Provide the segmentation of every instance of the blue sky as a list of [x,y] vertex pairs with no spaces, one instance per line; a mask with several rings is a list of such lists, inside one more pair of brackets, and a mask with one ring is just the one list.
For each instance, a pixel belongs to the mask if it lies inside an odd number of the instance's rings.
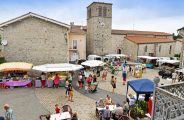
[[[184,27],[184,0],[102,0],[96,0],[96,1],[113,3],[113,8],[112,29],[127,29],[131,30],[133,29],[137,30],[154,31],[160,31],[173,33],[179,28]],[[86,25],[86,7],[95,0],[0,0],[0,23],[19,16],[28,12],[32,12],[51,18],[61,21],[66,23],[75,22],[75,24]]]

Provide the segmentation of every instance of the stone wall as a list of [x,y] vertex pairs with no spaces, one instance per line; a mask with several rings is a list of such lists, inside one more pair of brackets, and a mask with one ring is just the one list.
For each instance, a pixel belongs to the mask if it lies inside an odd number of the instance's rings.
[[[111,4],[101,3],[92,3],[87,9],[87,11],[91,10],[91,15],[89,18],[89,14],[88,12],[87,27],[87,55],[92,54],[100,55],[104,55],[109,53],[113,50],[111,50],[112,46],[112,42],[111,39],[112,39],[111,35],[112,17],[112,6]],[[106,17],[103,16],[103,12],[102,11],[102,16],[98,16],[98,14],[99,6],[103,7],[101,8],[105,7],[107,8]]]
[[174,53],[175,54],[180,54],[182,50],[182,39],[178,40],[176,40],[175,48]]
[[117,51],[119,48],[122,52],[120,53],[124,54],[123,51],[124,47],[125,47],[124,42],[124,35],[118,35],[112,34],[112,48],[111,53],[117,53]]
[[137,58],[137,53],[138,55],[137,49],[138,51],[138,45],[126,39],[124,39],[124,42],[123,47],[124,45],[123,49],[123,53],[129,56],[131,60],[136,60]]
[[[173,57],[174,55],[175,46],[175,42],[170,42],[172,43],[164,43],[148,44],[139,44],[139,50],[138,55],[140,56],[144,55],[149,56],[149,53],[154,53],[155,56],[160,57]],[[147,45],[147,51],[146,53],[145,48]],[[171,50],[170,52],[170,48],[171,46]]]
[[44,20],[33,17],[30,17],[25,19],[9,25],[3,28],[4,29],[3,38],[7,40],[9,44],[5,47],[4,51],[4,55],[7,61],[19,61],[30,62],[36,65],[39,64],[52,63],[56,63],[67,62],[67,53],[68,55],[67,43],[64,37],[64,34],[67,33],[67,28],[54,24],[48,21],[44,21]]

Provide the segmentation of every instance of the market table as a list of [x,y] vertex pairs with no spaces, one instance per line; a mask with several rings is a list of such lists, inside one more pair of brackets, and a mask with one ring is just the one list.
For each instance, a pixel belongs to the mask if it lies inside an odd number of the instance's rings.
[[15,81],[9,80],[11,81],[4,82],[4,85],[11,87],[22,86],[26,86],[31,83],[31,80],[21,80]]
[[[116,105],[107,105],[109,106],[109,110],[112,111],[116,108]],[[97,110],[100,111],[106,109],[106,107],[102,108],[103,107],[97,107]]]
[[69,112],[62,112],[64,113],[55,114],[51,115],[51,116],[50,120],[65,120],[63,119],[70,120],[71,118],[71,116]]

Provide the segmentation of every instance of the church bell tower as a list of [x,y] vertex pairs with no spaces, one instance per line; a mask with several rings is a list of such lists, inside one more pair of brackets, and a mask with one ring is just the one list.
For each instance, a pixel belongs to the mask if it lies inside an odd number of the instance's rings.
[[100,55],[102,56],[111,52],[112,45],[111,38],[112,20],[112,4],[110,3],[96,2],[92,2],[87,8],[87,55],[91,54]]

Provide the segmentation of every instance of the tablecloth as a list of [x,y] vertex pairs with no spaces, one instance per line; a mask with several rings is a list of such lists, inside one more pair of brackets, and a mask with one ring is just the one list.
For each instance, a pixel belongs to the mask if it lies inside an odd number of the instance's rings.
[[31,80],[19,80],[17,81],[8,81],[3,83],[7,86],[13,87],[18,86],[27,86],[30,82],[31,84]]
[[[107,105],[109,106],[109,110],[112,111],[116,108],[116,105]],[[106,107],[102,108],[101,107],[97,107],[97,110],[101,111],[102,110],[106,109]]]
[[55,114],[51,115],[51,116],[50,120],[59,120],[70,119],[71,117],[70,113],[68,112],[62,112],[64,113]]

